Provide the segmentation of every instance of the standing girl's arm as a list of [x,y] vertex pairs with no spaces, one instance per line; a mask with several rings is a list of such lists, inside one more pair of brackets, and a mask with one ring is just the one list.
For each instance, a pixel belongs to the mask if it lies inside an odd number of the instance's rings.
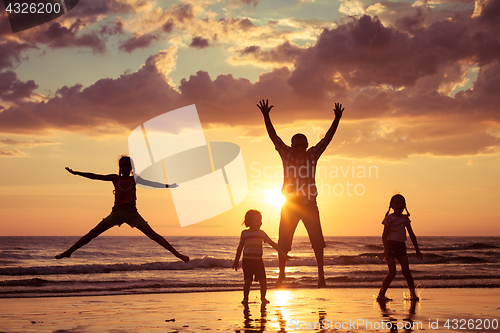
[[239,267],[239,261],[243,248],[243,244],[240,240],[240,243],[237,249],[235,259],[233,263],[233,269],[235,269],[237,271]]
[[96,174],[92,173],[75,171],[69,168],[70,167],[65,167],[66,170],[72,174],[95,180],[112,181],[114,180],[112,179],[118,175],[113,174],[105,175]]
[[416,251],[416,255],[418,260],[422,260],[423,256],[419,249],[419,248],[416,237],[412,229],[411,225],[408,224],[407,228],[408,232],[408,233]]

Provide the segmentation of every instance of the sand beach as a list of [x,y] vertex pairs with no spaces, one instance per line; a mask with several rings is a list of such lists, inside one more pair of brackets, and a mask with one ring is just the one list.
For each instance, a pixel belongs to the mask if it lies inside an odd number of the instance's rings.
[[327,288],[323,289],[273,289],[268,292],[269,305],[261,307],[258,290],[252,290],[250,296],[251,301],[246,309],[241,303],[242,291],[98,296],[75,297],[21,298],[4,299],[0,304],[0,332],[7,332],[200,332],[211,331],[234,332],[391,332],[391,322],[394,331],[417,331],[440,332],[458,331],[477,332],[499,332],[500,308],[500,289],[459,288],[453,289],[420,289],[421,302],[413,303],[404,299],[405,289],[390,289],[387,295],[394,300],[387,303],[385,307],[374,300],[375,289],[339,289]]

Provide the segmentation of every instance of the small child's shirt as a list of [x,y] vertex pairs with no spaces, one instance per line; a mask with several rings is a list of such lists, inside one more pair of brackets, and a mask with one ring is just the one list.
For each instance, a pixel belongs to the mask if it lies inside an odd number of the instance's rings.
[[410,218],[406,215],[396,216],[391,214],[386,216],[382,223],[384,225],[388,227],[387,241],[388,240],[403,242],[407,241],[406,240],[406,228],[410,226]]
[[251,231],[247,229],[242,231],[240,240],[240,244],[244,244],[243,251],[243,258],[252,259],[257,259],[262,258],[263,252],[263,247],[262,249],[263,242],[269,242],[270,240],[269,236],[262,230],[255,231]]

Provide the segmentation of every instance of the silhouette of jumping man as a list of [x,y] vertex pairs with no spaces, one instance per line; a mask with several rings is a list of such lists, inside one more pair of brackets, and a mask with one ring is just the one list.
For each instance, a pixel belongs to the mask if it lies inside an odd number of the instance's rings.
[[[91,173],[75,171],[67,167],[66,170],[72,174],[95,180],[110,181],[113,183],[114,187],[115,202],[110,215],[103,219],[100,223],[81,238],[72,246],[67,250],[55,256],[56,259],[69,258],[73,252],[85,245],[105,231],[116,225],[120,226],[124,222],[140,230],[147,236],[172,253],[178,258],[187,263],[190,258],[181,254],[160,235],[154,231],[138,212],[136,206],[136,180],[131,176],[132,168],[132,162],[129,156],[122,156],[119,161],[119,175],[115,174],[103,175]],[[150,181],[137,177],[137,183],[152,187],[170,188],[174,188],[178,186],[177,184],[168,185]]]
[[[315,174],[317,161],[330,143],[336,131],[344,109],[340,103],[335,103],[334,113],[335,117],[324,138],[315,146],[308,149],[308,140],[304,134],[298,133],[292,137],[291,146],[287,146],[277,134],[271,121],[269,114],[273,106],[268,106],[268,100],[261,100],[258,105],[263,115],[266,128],[269,136],[282,160],[284,172],[284,180],[282,192],[285,198],[285,202],[282,207],[279,230],[279,239],[278,243],[281,249],[286,253],[290,252],[295,230],[300,219],[304,223],[312,246],[313,247],[318,268],[318,287],[325,287],[325,283],[323,262],[325,243],[320,222],[319,212],[316,201],[318,193],[315,183]],[[285,277],[286,255],[279,255],[279,265],[280,271],[276,286],[280,287]]]
[[[389,273],[384,279],[377,300],[380,302],[385,302],[391,300],[385,296],[387,290],[396,274],[396,258],[400,264],[404,276],[407,282],[410,292],[410,299],[417,302],[419,299],[415,292],[415,287],[413,278],[409,266],[408,258],[406,250],[406,230],[407,230],[416,252],[417,259],[422,261],[422,254],[419,249],[418,242],[411,226],[409,217],[410,215],[406,207],[406,202],[404,197],[400,194],[396,194],[391,198],[389,208],[382,223],[384,227],[382,238],[385,251],[384,256],[388,266]],[[403,215],[403,210],[406,210],[407,215]],[[391,207],[394,212],[389,214]]]

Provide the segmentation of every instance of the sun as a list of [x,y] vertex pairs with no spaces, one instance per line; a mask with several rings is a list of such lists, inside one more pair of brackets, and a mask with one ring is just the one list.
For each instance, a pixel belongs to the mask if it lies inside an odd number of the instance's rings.
[[285,200],[285,199],[281,193],[281,191],[278,187],[273,189],[269,190],[266,191],[266,202],[281,208]]

